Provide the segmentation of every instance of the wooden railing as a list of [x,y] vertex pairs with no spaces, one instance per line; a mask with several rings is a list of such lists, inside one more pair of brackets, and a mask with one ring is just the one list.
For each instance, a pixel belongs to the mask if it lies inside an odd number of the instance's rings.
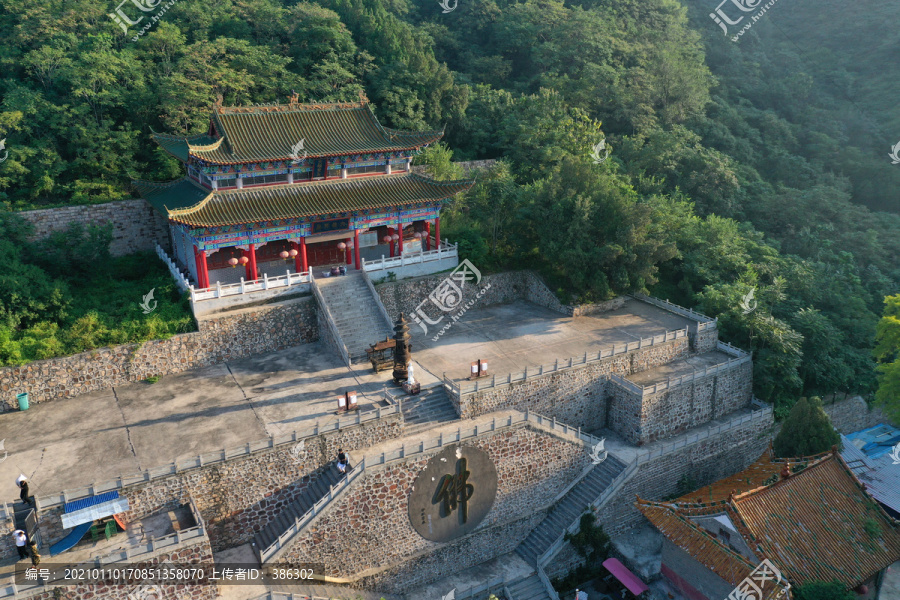
[[341,337],[337,328],[336,323],[320,290],[311,271],[309,273],[309,280],[314,294],[325,315],[328,328],[343,360],[348,366],[352,366],[351,358],[347,347]]
[[369,411],[359,411],[355,414],[341,417],[323,424],[318,421],[310,427],[282,435],[247,443],[242,446],[199,455],[164,466],[150,469],[128,476],[121,476],[115,480],[76,489],[65,490],[59,493],[46,495],[36,498],[38,509],[44,509],[62,505],[69,501],[152,481],[188,471],[248,456],[261,451],[269,450],[289,444],[294,444],[301,440],[356,426],[392,415],[400,414],[401,408],[399,403],[384,407],[378,407]]
[[489,379],[477,380],[471,383],[464,381],[455,382],[447,377],[446,373],[443,374],[443,383],[450,393],[459,397],[485,390],[499,387],[508,386],[514,383],[582,366],[618,355],[687,337],[687,328],[623,344],[613,344],[610,348],[598,350],[597,355],[585,353],[582,357],[571,357],[565,360],[556,360],[554,364],[528,368],[523,372],[502,376],[498,379],[495,375]]
[[458,244],[450,244],[448,241],[442,240],[441,246],[435,250],[415,252],[402,255],[398,257],[383,257],[375,260],[367,261],[363,261],[363,270],[368,271],[386,271],[392,268],[397,268],[409,265],[417,264],[453,258],[458,258]]

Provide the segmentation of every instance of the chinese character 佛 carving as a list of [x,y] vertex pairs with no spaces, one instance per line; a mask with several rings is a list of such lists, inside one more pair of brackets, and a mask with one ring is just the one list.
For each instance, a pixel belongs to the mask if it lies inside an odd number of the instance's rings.
[[434,503],[442,503],[442,516],[448,516],[459,507],[461,523],[466,524],[468,516],[468,502],[472,497],[475,487],[467,482],[470,473],[467,469],[466,458],[458,458],[456,474],[450,475],[444,475],[440,481],[433,500]]

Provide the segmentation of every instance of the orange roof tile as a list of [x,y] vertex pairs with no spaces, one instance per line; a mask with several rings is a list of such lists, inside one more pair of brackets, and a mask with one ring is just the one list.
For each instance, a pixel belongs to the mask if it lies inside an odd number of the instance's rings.
[[[706,515],[726,514],[755,555],[771,560],[795,586],[813,580],[830,581],[836,579],[852,589],[900,558],[900,523],[892,519],[869,496],[839,455],[830,453],[798,460],[807,468],[767,485],[761,485],[795,461],[776,459],[768,452],[743,472],[713,483],[711,496],[704,488],[686,495],[671,503],[648,502],[638,499],[638,508],[668,539],[725,580],[736,585],[744,569],[749,569],[747,559],[732,550],[689,518]],[[700,497],[704,500],[713,497],[713,503],[693,504]],[[732,495],[742,485],[752,490]]]
[[765,488],[737,496],[733,501],[733,505],[768,557],[781,567],[789,578],[797,584],[812,580],[828,581],[837,579],[850,588],[855,587],[900,558],[900,528],[866,492],[838,455],[831,455],[802,471]]

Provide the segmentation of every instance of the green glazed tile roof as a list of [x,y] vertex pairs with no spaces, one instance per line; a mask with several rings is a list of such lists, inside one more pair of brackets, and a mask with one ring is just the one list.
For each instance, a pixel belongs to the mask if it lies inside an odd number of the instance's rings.
[[443,131],[408,132],[386,128],[380,125],[367,102],[338,104],[296,104],[242,107],[215,106],[211,119],[213,128],[221,137],[214,139],[206,135],[187,137],[154,134],[153,138],[167,151],[185,162],[191,156],[213,164],[230,164],[293,159],[293,148],[302,140],[303,146],[300,155],[304,152],[310,157],[320,157],[416,149],[441,139]]
[[133,182],[140,195],[148,201],[156,210],[164,215],[168,215],[169,210],[181,209],[195,205],[208,196],[211,192],[187,178],[183,178],[171,182],[159,183],[135,180]]
[[[138,189],[157,209],[172,220],[194,227],[210,227],[260,222],[375,209],[386,209],[418,203],[444,201],[472,186],[472,180],[438,182],[423,176],[407,173],[344,179],[337,179],[308,183],[253,187],[237,190],[216,191],[202,190],[199,196],[194,192],[200,188],[191,182],[162,184],[169,187],[152,188],[147,182],[136,182]],[[175,197],[183,193],[187,197]]]

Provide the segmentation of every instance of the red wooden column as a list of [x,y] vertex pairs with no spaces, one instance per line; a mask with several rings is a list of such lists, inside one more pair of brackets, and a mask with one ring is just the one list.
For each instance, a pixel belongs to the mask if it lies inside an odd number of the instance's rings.
[[300,244],[300,253],[302,272],[305,272],[309,270],[308,266],[307,253],[307,248],[306,246],[305,237],[301,237]]
[[354,230],[354,247],[355,265],[355,269],[360,271],[361,265],[360,255],[359,238],[359,230]]
[[208,284],[206,270],[206,257],[205,252],[201,251],[196,245],[194,247],[196,272],[197,276],[197,284],[200,289],[208,288]]
[[[394,243],[395,242],[391,241],[389,243],[390,257],[394,257],[395,256],[394,247]],[[395,232],[393,228],[389,227],[387,230],[389,236],[392,236]]]
[[345,250],[345,265],[352,265],[352,252],[350,246],[352,242],[352,238],[348,238],[343,241],[347,246]]
[[209,271],[208,266],[208,258],[206,253],[203,249],[199,252],[201,253],[203,272],[204,287],[210,287]]
[[436,249],[440,250],[440,222],[439,217],[436,217],[434,222],[435,224],[435,231]]
[[290,242],[292,250],[296,251],[298,253],[295,257],[295,272],[299,273],[302,272],[301,267],[302,266],[300,252],[298,243],[294,241]]
[[244,277],[245,281],[252,280],[251,274],[250,261],[250,251],[241,249],[242,257],[246,257],[249,261],[244,265],[245,271],[245,275]]
[[403,225],[401,222],[398,226],[398,233],[399,237],[398,242],[398,253],[397,251],[398,256],[402,256],[403,248]]
[[250,260],[249,264],[250,270],[250,280],[258,280],[258,273],[256,257],[255,250],[255,244],[250,244],[249,249],[249,256]]
[[425,231],[426,235],[425,240],[425,249],[426,251],[430,250],[430,241],[431,229],[430,222],[425,222]]

